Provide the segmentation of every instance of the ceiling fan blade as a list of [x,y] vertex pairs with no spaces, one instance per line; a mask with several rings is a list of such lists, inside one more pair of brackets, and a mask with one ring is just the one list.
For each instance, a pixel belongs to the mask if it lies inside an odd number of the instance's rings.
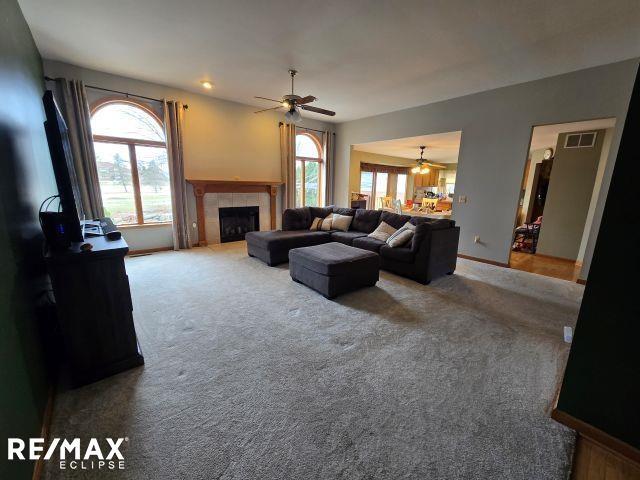
[[257,96],[256,96],[253,98],[260,99],[276,102],[279,103],[282,103],[282,100],[277,100],[265,97]]
[[306,96],[296,100],[296,104],[301,105],[313,102],[313,101],[317,100],[317,98],[311,95],[307,95],[309,96]]
[[254,112],[255,113],[259,113],[267,111],[276,110],[282,108],[282,106],[276,106],[278,107],[274,107],[261,110]]
[[331,116],[335,116],[335,112],[320,108],[306,105],[300,105],[299,107],[304,110],[305,110],[326,115]]

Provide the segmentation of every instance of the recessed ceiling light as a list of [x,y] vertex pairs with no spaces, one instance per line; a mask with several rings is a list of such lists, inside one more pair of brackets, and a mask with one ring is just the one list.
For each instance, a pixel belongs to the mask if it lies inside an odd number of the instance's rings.
[[211,89],[213,88],[213,84],[209,81],[201,81],[202,86],[206,89]]

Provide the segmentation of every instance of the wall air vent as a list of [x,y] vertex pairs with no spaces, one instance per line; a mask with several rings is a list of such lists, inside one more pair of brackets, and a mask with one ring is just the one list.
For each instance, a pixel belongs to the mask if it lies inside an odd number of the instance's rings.
[[564,148],[590,148],[594,146],[596,138],[597,132],[585,132],[581,133],[576,133],[568,134],[565,138],[565,143]]

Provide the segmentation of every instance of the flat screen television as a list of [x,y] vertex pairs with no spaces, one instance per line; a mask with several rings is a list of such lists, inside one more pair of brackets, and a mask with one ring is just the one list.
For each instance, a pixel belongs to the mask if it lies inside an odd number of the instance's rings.
[[46,118],[44,125],[60,200],[60,206],[65,218],[66,232],[72,242],[84,242],[79,213],[83,213],[81,207],[75,200],[80,198],[74,164],[68,134],[68,129],[54,98],[52,91],[46,90],[43,96],[43,101]]

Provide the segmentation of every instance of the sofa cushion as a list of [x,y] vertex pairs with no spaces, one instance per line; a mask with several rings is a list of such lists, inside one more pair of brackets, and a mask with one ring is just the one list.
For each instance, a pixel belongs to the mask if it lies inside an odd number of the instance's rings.
[[331,276],[352,274],[357,273],[360,268],[370,266],[378,267],[379,262],[378,255],[369,251],[352,247],[336,242],[332,242],[305,248],[300,248],[292,249],[289,253],[289,260],[291,264],[295,263],[301,265],[314,272],[324,275]]
[[455,226],[455,221],[448,219],[434,219],[427,217],[423,217],[411,216],[410,223],[416,226],[422,224],[428,224],[429,229],[440,229],[449,228]]
[[368,236],[360,237],[353,239],[352,246],[368,250],[375,252],[378,252],[383,245],[385,245],[385,242],[376,239]]
[[333,212],[334,213],[353,217],[355,214],[356,209],[350,208],[342,208],[334,207]]
[[386,223],[391,226],[395,229],[399,229],[411,220],[411,216],[407,215],[398,215],[398,214],[386,211],[383,211],[380,220]]
[[343,232],[340,231],[336,232],[331,232],[331,240],[342,243],[346,245],[352,245],[353,239],[366,236],[368,234],[361,232],[353,231]]
[[330,241],[330,235],[328,232],[318,231],[316,232],[307,230],[289,231],[277,231],[264,231],[248,232],[245,237],[247,242],[256,246],[270,251],[287,249],[286,250],[294,248],[320,244]]
[[406,263],[412,263],[415,259],[415,252],[409,247],[398,247],[394,248],[388,245],[383,245],[380,249],[379,253],[383,257],[393,260]]
[[367,233],[367,234],[373,232],[378,225],[379,224],[381,211],[373,210],[357,209],[354,216],[354,219],[351,225],[351,230]]
[[311,217],[309,207],[299,208],[287,209],[283,212],[282,225],[282,230],[303,230],[309,228],[313,219]]
[[318,218],[325,218],[333,213],[333,206],[329,206],[327,207],[306,207],[308,208],[310,213],[311,219]]

